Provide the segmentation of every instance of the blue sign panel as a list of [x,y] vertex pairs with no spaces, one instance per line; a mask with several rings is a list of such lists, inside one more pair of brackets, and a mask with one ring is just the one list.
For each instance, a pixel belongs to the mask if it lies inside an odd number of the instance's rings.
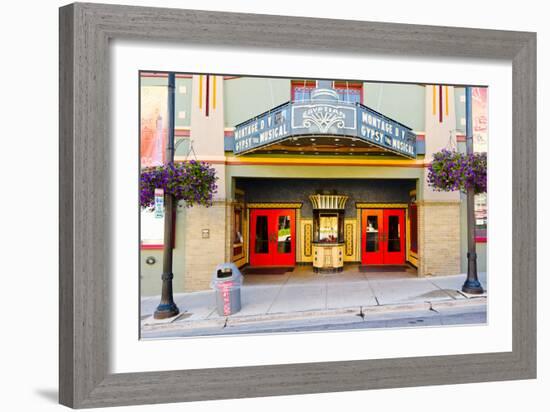
[[234,152],[237,154],[249,151],[255,148],[268,145],[290,136],[290,118],[289,109],[290,103],[285,104],[260,115],[246,122],[240,124],[235,127],[234,137],[235,141]]
[[358,109],[357,124],[358,122],[357,136],[366,141],[372,144],[409,157],[416,157],[416,138],[411,129],[376,112],[363,105],[359,105]]
[[292,134],[296,135],[303,134],[320,134],[343,135],[355,135],[357,127],[356,121],[357,119],[355,104],[347,104],[343,102],[325,103],[312,102],[304,103],[293,103],[291,108],[292,116],[292,120],[291,124],[292,130]]
[[345,136],[358,138],[367,143],[406,157],[415,158],[417,153],[416,142],[416,136],[411,129],[369,108],[358,103],[348,103],[340,101],[311,101],[286,103],[236,126],[234,134],[234,154],[241,154],[246,153],[260,147],[264,147],[293,136],[315,135]]

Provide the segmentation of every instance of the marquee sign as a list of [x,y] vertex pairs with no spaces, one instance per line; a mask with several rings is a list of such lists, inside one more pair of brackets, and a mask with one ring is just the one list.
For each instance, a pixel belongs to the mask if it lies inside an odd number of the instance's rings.
[[333,134],[337,135],[350,134],[354,134],[356,127],[356,109],[355,105],[343,104],[317,103],[295,103],[291,105],[292,117],[292,130],[293,134]]
[[358,105],[358,121],[357,136],[372,144],[412,158],[416,157],[416,136],[411,129],[363,105]]
[[290,117],[289,113],[290,103],[286,103],[241,124],[236,126],[234,134],[235,138],[235,143],[234,152],[237,154],[248,151],[252,149],[267,145],[285,138],[290,135]]
[[359,103],[320,101],[311,101],[301,102],[289,102],[284,104],[236,126],[234,134],[235,138],[234,149],[234,154],[243,154],[291,138],[303,136],[314,136],[325,135],[358,138],[367,143],[385,150],[411,158],[416,158],[416,137],[410,128],[379,113]]

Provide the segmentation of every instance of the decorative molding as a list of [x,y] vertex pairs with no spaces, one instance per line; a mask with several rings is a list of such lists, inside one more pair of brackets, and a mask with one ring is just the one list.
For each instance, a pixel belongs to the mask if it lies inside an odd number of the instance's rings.
[[265,202],[267,203],[248,203],[247,206],[248,209],[253,209],[251,208],[258,209],[299,209],[303,206],[301,202],[291,203],[271,203]]
[[445,206],[456,205],[460,205],[461,201],[436,201],[418,200],[416,203],[417,206]]
[[312,224],[310,223],[305,223],[304,226],[304,239],[303,244],[304,256],[309,257],[312,255]]
[[356,202],[355,206],[356,206],[357,209],[368,208],[378,208],[376,209],[385,208],[407,208],[409,204],[405,203],[368,203]]
[[345,205],[348,198],[348,196],[342,195],[328,195],[316,194],[314,195],[310,195],[309,198],[312,203],[314,209],[331,209],[338,210],[345,209]]
[[353,234],[354,228],[354,224],[350,223],[345,223],[345,254],[349,257],[354,255],[354,247],[353,249],[354,241],[353,243],[354,238]]
[[331,105],[326,105],[335,109],[332,111],[310,111],[303,114],[303,118],[302,127],[310,128],[313,124],[317,126],[321,133],[327,133],[331,126],[336,125],[339,129],[343,129],[345,126],[345,118],[346,118],[344,114],[336,110],[335,106]]

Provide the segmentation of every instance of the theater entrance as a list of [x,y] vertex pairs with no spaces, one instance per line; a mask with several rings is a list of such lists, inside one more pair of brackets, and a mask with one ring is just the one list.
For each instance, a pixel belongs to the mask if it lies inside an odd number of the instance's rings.
[[405,209],[362,209],[362,244],[361,263],[367,265],[399,265],[405,263]]
[[250,266],[295,266],[295,209],[250,209]]

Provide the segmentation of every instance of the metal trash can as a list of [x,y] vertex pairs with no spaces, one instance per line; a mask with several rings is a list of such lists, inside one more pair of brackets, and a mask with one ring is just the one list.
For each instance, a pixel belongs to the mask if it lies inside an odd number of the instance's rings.
[[221,316],[229,316],[241,310],[241,296],[242,274],[234,263],[225,263],[217,266],[212,278],[211,286],[214,290],[215,296],[217,313]]

